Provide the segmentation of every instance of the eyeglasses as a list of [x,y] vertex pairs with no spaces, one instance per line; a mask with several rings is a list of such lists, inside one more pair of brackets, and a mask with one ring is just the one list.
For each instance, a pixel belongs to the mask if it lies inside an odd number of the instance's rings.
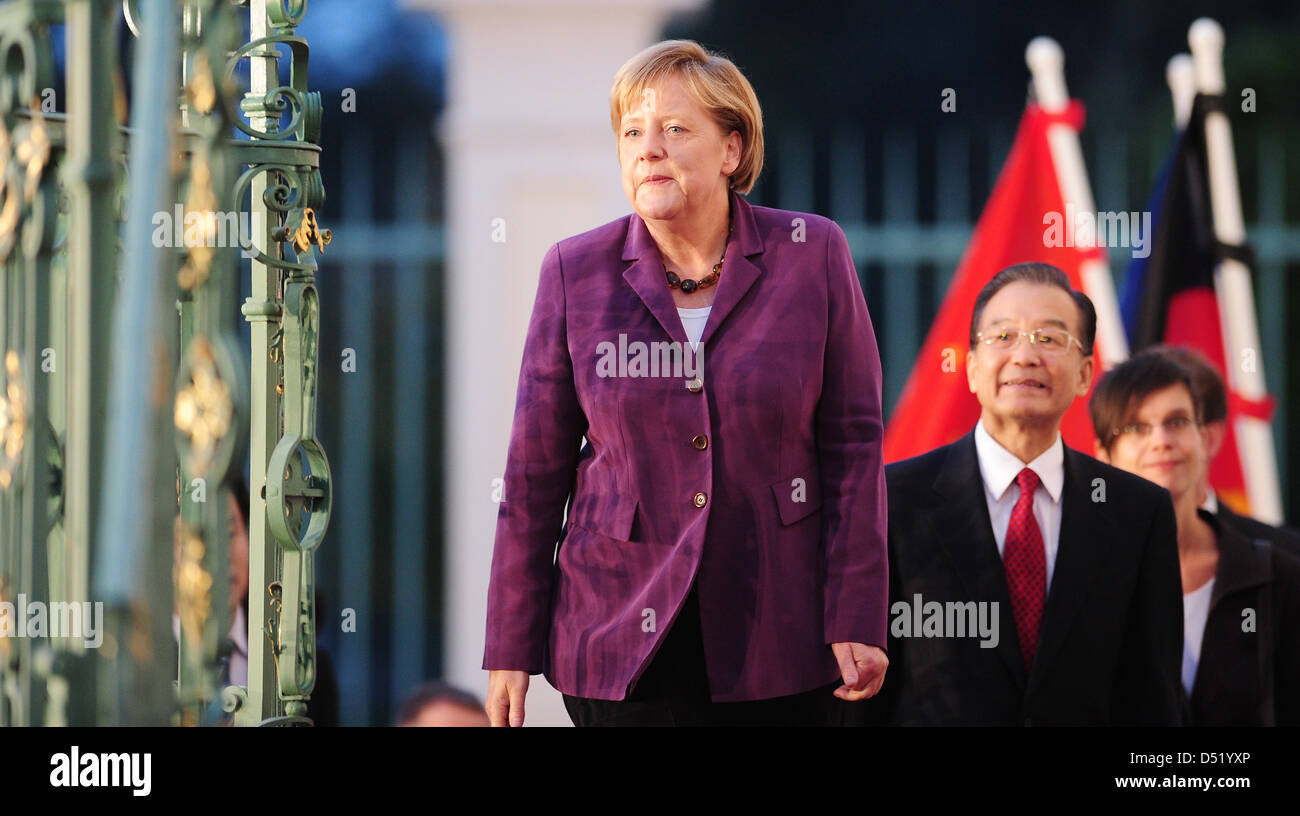
[[1028,336],[1032,346],[1047,354],[1062,355],[1069,351],[1071,343],[1078,345],[1080,352],[1085,351],[1082,343],[1064,329],[1046,327],[1023,331],[1008,327],[994,327],[988,331],[976,333],[976,338],[987,347],[1000,351],[1014,350],[1019,344],[1022,337]]
[[[1112,437],[1129,436],[1139,439],[1147,439],[1154,427],[1151,423],[1143,422],[1133,422],[1112,431]],[[1168,417],[1160,423],[1168,435],[1176,435],[1198,424],[1191,418],[1182,414]]]

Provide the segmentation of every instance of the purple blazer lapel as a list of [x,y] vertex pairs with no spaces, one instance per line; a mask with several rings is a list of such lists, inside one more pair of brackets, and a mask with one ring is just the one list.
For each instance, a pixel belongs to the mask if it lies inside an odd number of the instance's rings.
[[733,231],[726,251],[717,294],[701,337],[701,346],[706,344],[757,280],[761,272],[760,267],[751,262],[748,256],[760,254],[765,250],[751,207],[747,201],[733,191],[730,195],[733,212]]
[[640,216],[634,212],[629,217],[629,227],[622,255],[623,260],[636,261],[623,272],[623,277],[638,295],[671,338],[686,348],[687,338],[665,279],[662,257],[657,246]]
[[[744,199],[733,191],[730,195],[733,209],[733,232],[728,245],[716,296],[700,344],[705,344],[757,280],[762,270],[747,257],[764,252],[764,248],[751,207]],[[664,277],[662,256],[643,220],[634,213],[629,216],[629,226],[621,258],[636,261],[623,272],[623,276],[671,338],[686,345],[687,337]]]
[[[623,277],[632,287],[672,340],[686,347],[687,341],[685,331],[666,283],[658,250],[652,246],[649,251],[624,271]],[[645,228],[639,217],[632,215],[633,224]]]

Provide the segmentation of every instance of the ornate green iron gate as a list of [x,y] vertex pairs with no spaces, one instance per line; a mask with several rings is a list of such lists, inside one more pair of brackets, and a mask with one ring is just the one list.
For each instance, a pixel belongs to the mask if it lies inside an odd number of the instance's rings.
[[[314,216],[325,200],[318,164],[322,112],[319,95],[307,90],[308,44],[294,32],[306,12],[306,0],[11,0],[0,5],[0,536],[0,725],[209,724],[230,713],[238,725],[307,724],[306,707],[315,679],[314,555],[327,527],[331,501],[329,466],[315,431],[319,307],[314,282],[317,255],[331,240]],[[222,651],[231,623],[226,601],[229,534],[225,495],[248,453],[250,471],[248,685],[219,688]],[[251,367],[242,363],[237,322],[239,274],[250,273],[252,295],[241,307],[251,329]],[[134,36],[130,115],[115,45],[122,20]],[[51,29],[66,28],[66,110],[58,108]],[[239,97],[235,78],[247,68],[247,90]],[[287,62],[288,84],[279,84],[281,62]]]

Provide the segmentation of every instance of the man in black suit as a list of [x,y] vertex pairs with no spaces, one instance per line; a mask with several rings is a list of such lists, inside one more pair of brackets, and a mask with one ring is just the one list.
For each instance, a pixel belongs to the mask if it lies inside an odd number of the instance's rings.
[[[908,725],[1178,725],[1183,717],[1179,677],[1182,637],[1181,589],[1173,509],[1168,490],[1063,446],[1059,422],[1075,397],[1087,395],[1092,377],[1096,314],[1090,301],[1056,267],[1035,263],[1005,268],[982,289],[973,311],[966,376],[983,409],[975,429],[957,442],[887,467],[891,596],[890,666],[880,695],[862,704],[868,722]],[[973,638],[970,623],[980,614],[994,626]],[[962,610],[971,613],[963,632]]]
[[1289,527],[1271,525],[1257,519],[1236,513],[1218,497],[1209,481],[1209,467],[1222,450],[1227,430],[1227,392],[1223,379],[1215,368],[1202,354],[1191,348],[1168,346],[1155,346],[1147,351],[1161,354],[1184,366],[1191,376],[1193,394],[1201,413],[1208,456],[1200,487],[1204,495],[1202,507],[1231,529],[1250,540],[1263,539],[1300,558],[1300,533]]

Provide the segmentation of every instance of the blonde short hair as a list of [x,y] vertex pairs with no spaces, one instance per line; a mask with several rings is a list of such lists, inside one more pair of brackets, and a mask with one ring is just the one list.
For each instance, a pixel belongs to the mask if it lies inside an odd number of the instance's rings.
[[610,95],[612,127],[617,137],[622,117],[641,97],[646,88],[674,78],[681,79],[690,95],[713,116],[725,135],[737,130],[742,138],[741,158],[730,178],[732,189],[746,195],[756,182],[765,159],[761,108],[751,84],[729,59],[707,51],[692,40],[666,40],[649,47],[628,60],[616,73]]

